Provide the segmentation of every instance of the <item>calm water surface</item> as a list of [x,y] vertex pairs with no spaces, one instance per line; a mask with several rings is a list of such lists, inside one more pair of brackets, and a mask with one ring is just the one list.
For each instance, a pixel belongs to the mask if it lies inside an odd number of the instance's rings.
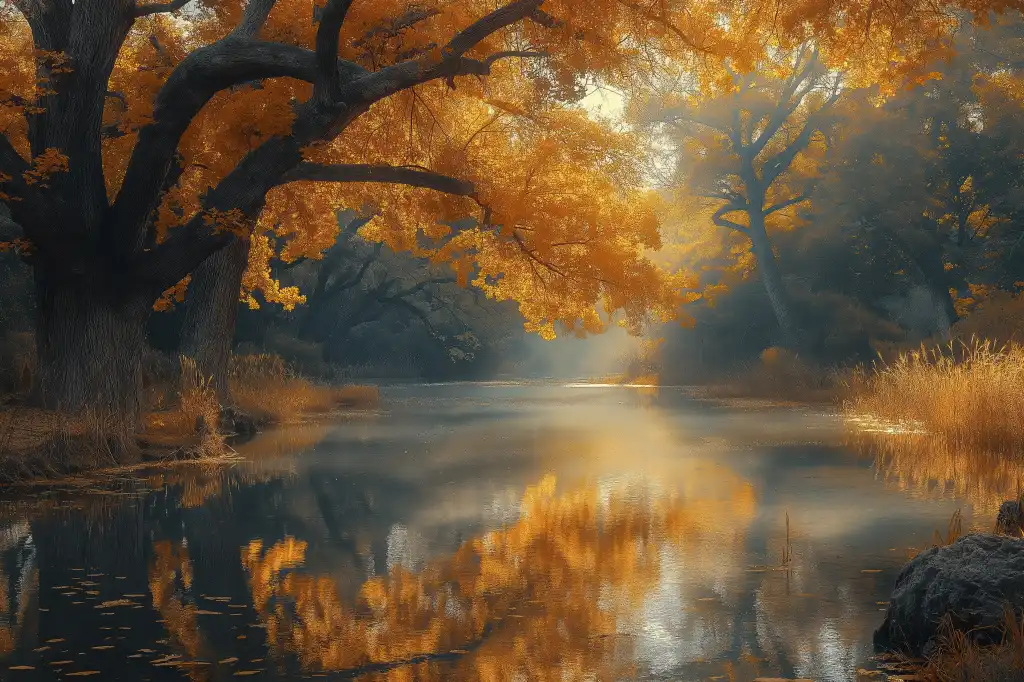
[[333,423],[276,430],[239,449],[248,461],[225,469],[182,467],[106,483],[94,492],[9,504],[0,535],[0,679],[194,680],[314,678],[411,681],[664,680],[751,679],[760,676],[855,681],[857,668],[869,664],[871,635],[908,548],[925,544],[963,500],[906,492],[876,472],[871,460],[844,448],[839,418],[815,409],[698,401],[682,390],[466,384],[388,388],[384,393],[386,410]]

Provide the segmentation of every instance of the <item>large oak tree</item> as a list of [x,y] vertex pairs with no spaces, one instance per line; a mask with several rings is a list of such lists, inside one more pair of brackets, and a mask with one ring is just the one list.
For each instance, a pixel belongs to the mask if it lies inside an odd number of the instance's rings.
[[[16,245],[35,271],[41,392],[50,405],[75,410],[88,406],[131,415],[138,409],[139,368],[146,317],[162,293],[195,273],[197,328],[208,332],[193,341],[215,358],[226,353],[217,310],[238,301],[231,284],[247,264],[252,274],[267,230],[292,236],[296,251],[318,252],[330,246],[333,209],[373,203],[380,219],[367,226],[366,236],[399,248],[423,249],[495,298],[519,300],[529,327],[549,336],[559,322],[599,331],[617,309],[635,326],[651,311],[666,315],[673,304],[670,283],[643,255],[658,244],[657,224],[643,202],[641,173],[628,152],[639,145],[562,103],[576,99],[589,82],[640,83],[643,70],[667,58],[675,63],[729,57],[740,71],[758,62],[764,51],[815,39],[831,64],[857,57],[861,78],[912,72],[946,47],[957,16],[931,2],[868,0],[841,3],[719,0],[632,2],[628,0],[390,1],[329,0],[320,7],[303,0],[0,0],[0,196],[25,234]],[[959,5],[978,14],[1019,4],[970,0]],[[473,212],[476,226],[455,233],[443,225]]]

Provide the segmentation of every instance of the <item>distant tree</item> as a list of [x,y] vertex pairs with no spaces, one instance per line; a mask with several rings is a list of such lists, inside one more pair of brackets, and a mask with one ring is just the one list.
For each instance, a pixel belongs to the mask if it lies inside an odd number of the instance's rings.
[[799,324],[782,277],[770,235],[772,230],[785,227],[786,213],[810,200],[829,133],[836,121],[834,110],[842,92],[840,75],[827,69],[814,46],[804,45],[792,52],[781,55],[775,63],[759,63],[755,71],[743,74],[727,66],[732,83],[727,92],[709,99],[705,95],[673,97],[679,104],[670,103],[653,115],[674,145],[677,167],[671,182],[683,184],[677,191],[677,200],[698,211],[707,206],[712,224],[739,233],[748,243],[786,345],[798,349],[802,343]]

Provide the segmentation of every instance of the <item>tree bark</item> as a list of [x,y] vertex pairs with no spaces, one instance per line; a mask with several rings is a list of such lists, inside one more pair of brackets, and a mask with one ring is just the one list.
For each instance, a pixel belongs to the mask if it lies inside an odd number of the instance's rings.
[[248,264],[249,244],[248,239],[234,239],[230,244],[205,260],[194,272],[188,288],[186,311],[182,329],[180,347],[182,354],[193,359],[202,376],[210,378],[212,386],[222,404],[230,404],[230,391],[228,381],[228,366],[235,330],[242,277]]
[[749,233],[759,273],[774,312],[782,334],[784,347],[796,350],[800,349],[801,339],[800,330],[781,276],[770,240],[767,235],[764,223],[764,216],[751,211]]
[[73,280],[51,281],[37,272],[36,291],[38,309],[37,330],[37,348],[39,368],[38,389],[43,403],[48,407],[72,413],[80,413],[87,409],[124,420],[126,426],[136,427],[141,409],[141,364],[145,343],[145,330],[152,303],[144,294],[133,292],[126,298],[123,292],[132,288],[126,286],[119,292],[110,287]]

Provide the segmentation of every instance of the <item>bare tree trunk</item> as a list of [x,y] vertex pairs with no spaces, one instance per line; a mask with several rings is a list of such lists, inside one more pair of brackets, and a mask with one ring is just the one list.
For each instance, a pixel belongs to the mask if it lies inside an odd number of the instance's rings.
[[145,344],[145,328],[152,304],[148,297],[127,287],[113,287],[80,280],[51,280],[37,271],[36,288],[38,311],[36,340],[39,366],[38,389],[43,403],[49,407],[77,414],[89,408],[109,417],[118,417],[128,427],[135,428],[141,409],[141,362]]
[[222,404],[229,404],[228,366],[235,330],[242,277],[247,266],[249,250],[249,240],[236,239],[227,246],[206,259],[194,272],[188,288],[186,311],[182,329],[180,346],[182,354],[194,359],[201,374],[209,378]]
[[799,349],[801,342],[800,330],[781,276],[770,240],[766,233],[763,215],[751,211],[749,233],[757,263],[758,271],[782,333],[784,346],[791,349]]

